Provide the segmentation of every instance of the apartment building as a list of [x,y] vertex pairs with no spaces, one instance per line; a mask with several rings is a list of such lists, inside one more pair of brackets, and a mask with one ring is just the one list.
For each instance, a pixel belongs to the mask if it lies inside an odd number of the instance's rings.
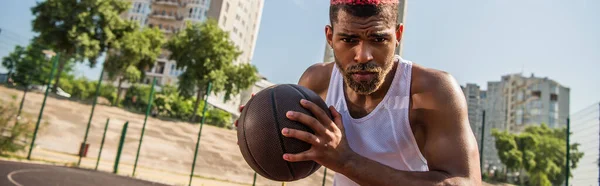
[[480,89],[479,85],[470,83],[465,86],[461,86],[464,95],[467,102],[468,110],[468,115],[470,126],[479,144],[481,139],[482,127],[482,115],[484,100],[482,97],[482,91],[485,95],[485,92]]
[[[252,59],[259,29],[264,4],[264,0],[128,0],[132,6],[130,10],[120,16],[126,19],[138,22],[143,27],[157,27],[165,34],[166,38],[170,38],[177,32],[184,28],[186,21],[197,22],[203,22],[210,18],[215,19],[223,30],[229,33],[232,41],[242,53],[240,57],[234,61],[234,64],[246,63],[250,63]],[[178,76],[183,73],[183,69],[177,68],[176,62],[168,59],[169,51],[164,50],[157,60],[155,66],[146,70],[146,77],[141,82],[147,84],[151,84],[153,79],[157,77],[157,83],[159,87],[165,85],[174,85],[178,83]],[[230,100],[226,101],[224,94],[213,95],[209,95],[209,103],[214,106],[230,112],[235,116],[239,115],[237,109],[242,102],[240,95],[233,95]],[[124,83],[124,87],[129,87],[128,83]],[[263,79],[260,81],[267,81]]]
[[[532,74],[529,76],[524,76],[520,73],[501,76],[501,81],[494,81],[488,82],[483,105],[483,110],[486,114],[485,119],[484,144],[479,146],[484,146],[483,160],[484,167],[487,171],[498,170],[502,165],[498,157],[494,139],[491,135],[491,129],[495,128],[501,130],[516,133],[522,132],[527,126],[545,124],[552,128],[566,127],[566,120],[569,114],[569,109],[570,89],[561,85],[557,82],[546,77],[536,77]],[[470,109],[470,115],[472,114]]]

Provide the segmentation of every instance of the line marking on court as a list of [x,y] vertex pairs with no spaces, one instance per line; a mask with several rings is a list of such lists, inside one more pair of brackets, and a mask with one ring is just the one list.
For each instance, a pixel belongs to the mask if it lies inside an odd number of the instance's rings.
[[17,186],[25,186],[23,185],[22,185],[15,181],[12,177],[14,174],[26,172],[44,171],[46,170],[43,169],[23,169],[21,170],[13,171],[8,174],[7,176],[8,180]]

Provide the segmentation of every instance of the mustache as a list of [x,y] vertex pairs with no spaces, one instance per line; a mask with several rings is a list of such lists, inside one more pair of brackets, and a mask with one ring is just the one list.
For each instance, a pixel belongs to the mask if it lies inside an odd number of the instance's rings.
[[375,62],[366,62],[368,63],[364,63],[351,66],[346,69],[347,74],[348,73],[367,72],[374,73],[378,73],[382,71],[382,68],[378,66]]

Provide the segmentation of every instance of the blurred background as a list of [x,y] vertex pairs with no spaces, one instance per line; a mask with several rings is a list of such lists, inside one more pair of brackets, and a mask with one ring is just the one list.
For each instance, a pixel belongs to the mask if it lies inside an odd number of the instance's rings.
[[[325,27],[329,22],[329,1],[320,0],[5,0],[0,3],[0,154],[3,160],[36,162],[95,170],[173,185],[281,185],[255,174],[243,159],[236,144],[235,121],[239,116],[238,108],[249,100],[251,94],[275,84],[296,83],[306,68],[313,64],[333,61],[333,54],[325,39]],[[489,185],[599,185],[600,119],[600,12],[600,1],[592,0],[559,1],[555,0],[420,1],[402,0],[399,22],[406,26],[402,42],[396,53],[406,59],[424,66],[450,72],[461,86],[468,104],[469,120],[480,149],[483,180]],[[332,185],[332,172],[322,168],[307,179],[283,184],[294,185]]]

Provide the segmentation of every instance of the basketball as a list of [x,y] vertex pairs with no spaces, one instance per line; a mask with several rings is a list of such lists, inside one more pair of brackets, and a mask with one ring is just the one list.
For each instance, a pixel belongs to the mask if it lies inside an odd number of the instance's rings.
[[239,146],[241,152],[245,160],[252,169],[265,178],[276,181],[294,181],[308,177],[322,166],[314,161],[292,162],[288,162],[283,159],[283,154],[288,153],[294,154],[303,152],[311,148],[310,144],[300,140],[283,136],[281,132],[283,128],[288,128],[306,131],[314,134],[313,130],[301,123],[290,120],[285,116],[287,111],[292,111],[301,112],[314,117],[314,115],[300,104],[300,99],[305,99],[314,103],[323,109],[331,119],[332,117],[330,112],[324,101],[315,93],[309,89],[298,85],[290,84],[280,84],[266,88],[255,94],[247,103],[244,107],[239,118],[237,131]]

